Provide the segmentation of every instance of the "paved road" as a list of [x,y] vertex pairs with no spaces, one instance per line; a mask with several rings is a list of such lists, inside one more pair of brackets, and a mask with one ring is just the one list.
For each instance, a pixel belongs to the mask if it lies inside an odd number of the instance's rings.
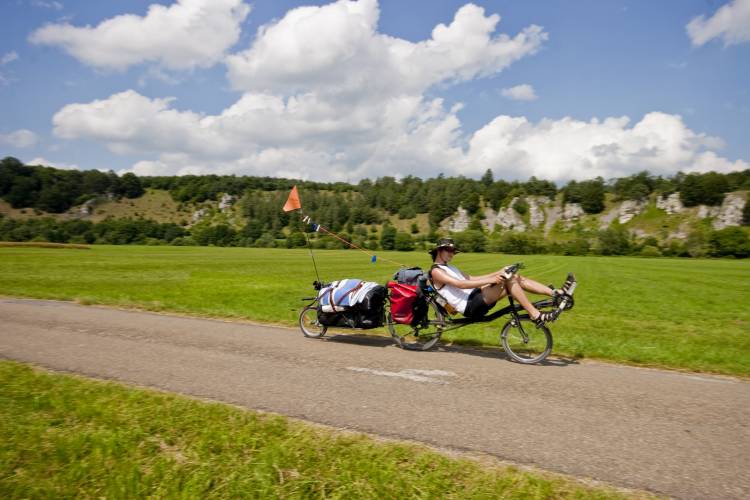
[[423,353],[402,351],[378,337],[339,337],[327,341],[304,339],[298,330],[80,306],[64,302],[0,299],[0,356],[100,378],[110,378],[283,414],[311,421],[456,449],[481,451],[509,461],[684,498],[750,498],[750,382],[604,364],[560,362],[540,366],[524,366],[506,361],[501,353],[451,349]]

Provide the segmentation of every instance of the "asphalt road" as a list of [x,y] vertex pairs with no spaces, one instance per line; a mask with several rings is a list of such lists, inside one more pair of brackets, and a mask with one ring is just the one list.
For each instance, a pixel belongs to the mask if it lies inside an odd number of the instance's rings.
[[423,353],[399,350],[383,337],[340,336],[327,340],[306,340],[298,330],[110,309],[47,301],[0,299],[0,357],[95,377],[118,380],[292,416],[306,420],[379,435],[423,442],[441,447],[487,453],[512,462],[682,498],[750,498],[750,382],[728,378],[565,360],[530,367],[507,361],[500,350],[492,352],[445,348]]

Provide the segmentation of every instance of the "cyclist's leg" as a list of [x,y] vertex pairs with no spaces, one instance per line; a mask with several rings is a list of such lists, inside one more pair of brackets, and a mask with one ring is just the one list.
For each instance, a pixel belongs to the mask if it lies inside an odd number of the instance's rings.
[[548,286],[542,284],[525,276],[517,275],[517,278],[521,287],[526,291],[536,294],[540,295],[553,296],[553,289]]
[[481,288],[481,291],[483,299],[486,304],[493,305],[499,300],[503,298],[508,294],[503,284],[495,284],[493,285],[488,285]]
[[512,297],[517,300],[528,313],[532,320],[536,320],[539,316],[540,312],[532,303],[528,298],[521,284],[520,276],[513,276],[512,278],[506,281],[506,285]]

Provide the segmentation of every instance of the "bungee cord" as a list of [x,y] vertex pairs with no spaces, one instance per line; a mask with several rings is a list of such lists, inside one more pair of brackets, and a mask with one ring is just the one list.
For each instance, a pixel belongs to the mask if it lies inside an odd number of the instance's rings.
[[[372,264],[377,263],[378,256],[344,238],[327,228],[313,221],[310,217],[303,212],[296,185],[291,191],[285,204],[282,209],[285,212],[298,210],[304,224],[310,224],[314,232],[323,232],[335,238],[350,247],[358,250],[368,255]],[[318,281],[320,280],[316,263],[314,258],[313,249],[306,231],[304,233],[313,263]],[[408,267],[403,264],[387,258],[380,257],[380,260],[392,263],[402,267]]]

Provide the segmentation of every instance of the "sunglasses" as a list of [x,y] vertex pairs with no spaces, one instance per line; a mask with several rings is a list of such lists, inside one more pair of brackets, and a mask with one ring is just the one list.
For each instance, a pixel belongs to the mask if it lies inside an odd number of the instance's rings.
[[456,253],[456,249],[455,248],[445,247],[440,250],[446,251],[450,253]]

